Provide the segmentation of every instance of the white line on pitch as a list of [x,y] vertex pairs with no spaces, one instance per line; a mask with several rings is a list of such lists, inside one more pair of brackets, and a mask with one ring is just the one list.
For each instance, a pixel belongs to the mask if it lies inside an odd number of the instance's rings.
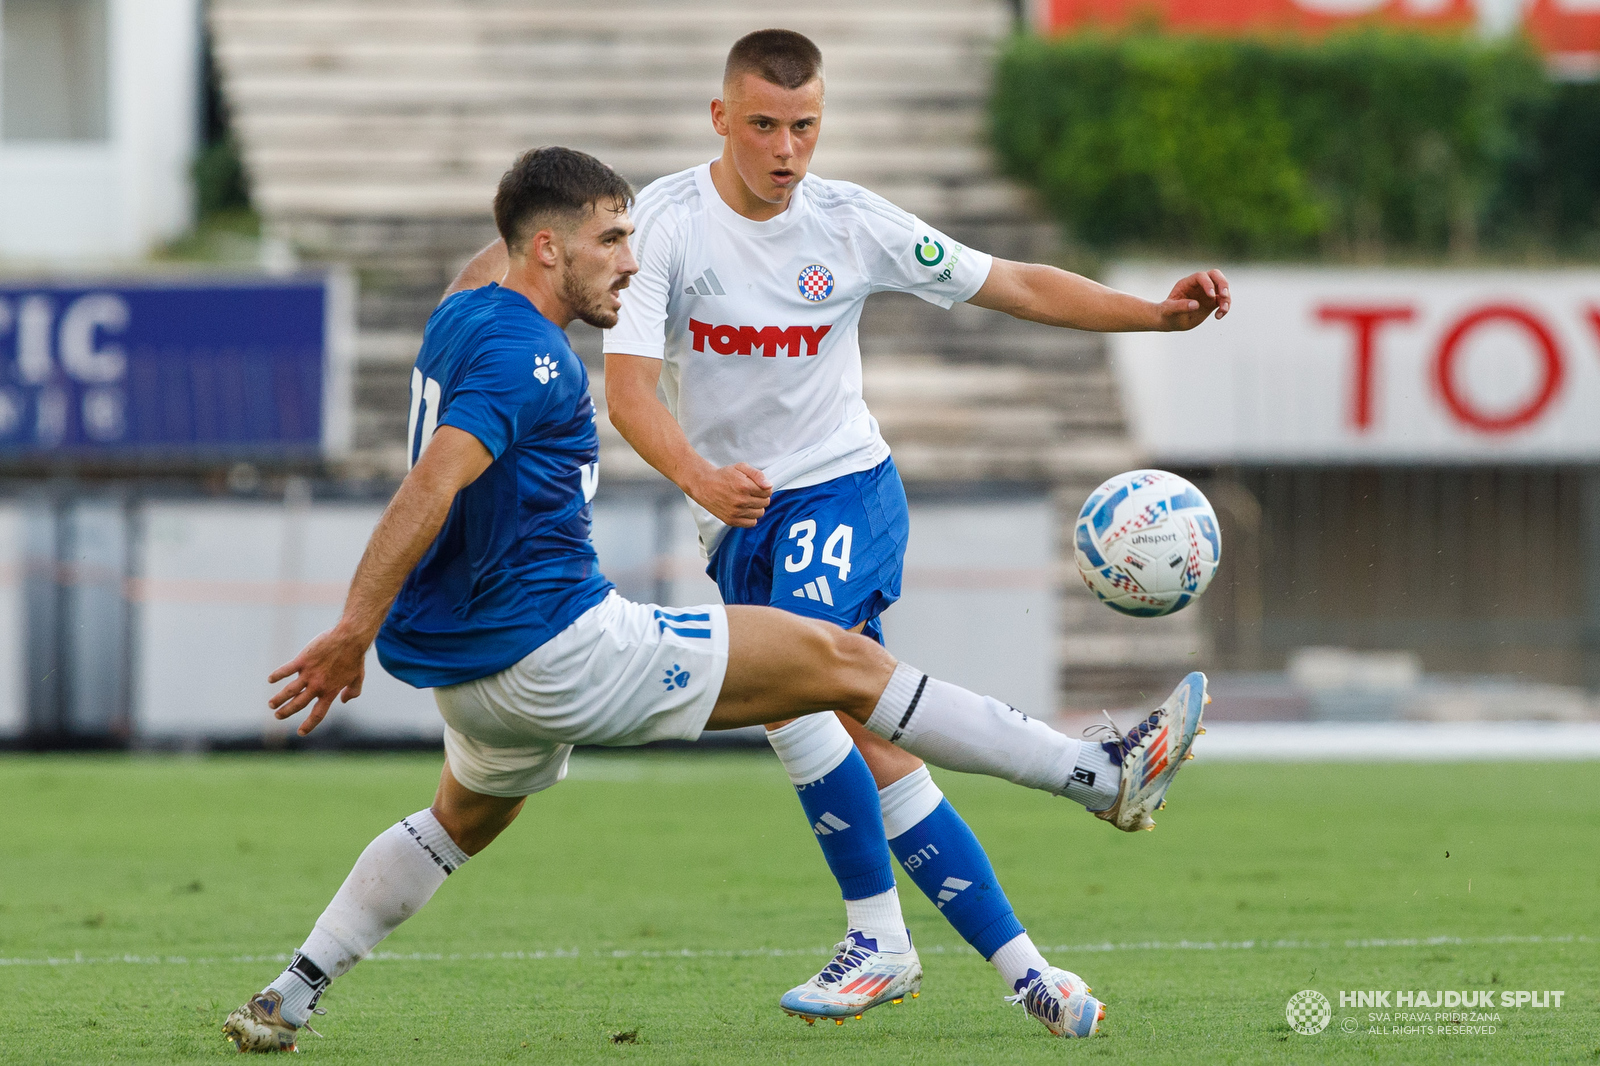
[[[1184,951],[1249,950],[1314,950],[1522,944],[1592,944],[1600,941],[1585,935],[1556,936],[1436,937],[1400,938],[1360,938],[1332,941],[1273,939],[1226,941],[1152,941],[1048,946],[1040,950],[1057,955],[1098,952],[1179,950]],[[831,955],[832,947],[790,948],[642,950],[603,950],[559,949],[470,953],[374,952],[365,961],[390,962],[437,961],[529,961],[588,958],[601,959],[753,958]],[[117,964],[164,965],[192,965],[241,963],[288,963],[289,953],[256,955],[202,956],[135,954],[92,956],[76,953],[72,955],[37,958],[0,958],[0,967]],[[925,945],[917,949],[924,954],[968,953],[973,949],[965,945]]]

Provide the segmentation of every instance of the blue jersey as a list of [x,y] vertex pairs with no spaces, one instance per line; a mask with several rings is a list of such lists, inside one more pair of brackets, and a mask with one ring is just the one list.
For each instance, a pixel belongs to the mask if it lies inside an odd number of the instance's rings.
[[403,585],[376,640],[380,661],[391,674],[416,687],[445,687],[498,673],[531,653],[600,601],[613,586],[602,576],[590,541],[591,499],[598,484],[598,439],[586,370],[561,331],[520,294],[492,284],[448,297],[430,317],[412,376],[409,428],[410,460],[413,464],[439,426],[451,426],[475,436],[494,458],[488,469],[455,497],[441,531]]

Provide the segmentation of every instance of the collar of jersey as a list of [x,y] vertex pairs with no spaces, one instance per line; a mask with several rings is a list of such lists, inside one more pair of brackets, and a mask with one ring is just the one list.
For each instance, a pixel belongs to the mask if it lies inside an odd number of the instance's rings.
[[538,308],[523,294],[515,290],[502,285],[497,281],[491,281],[483,288],[494,290],[487,294],[490,298],[498,300],[509,300],[522,303],[540,319],[549,322]]
[[722,224],[738,232],[759,236],[773,235],[783,232],[800,221],[805,213],[804,192],[805,178],[798,184],[786,210],[770,220],[758,221],[744,217],[730,207],[722,198],[712,182],[709,162],[696,169],[696,182],[703,200],[707,203],[708,214]]

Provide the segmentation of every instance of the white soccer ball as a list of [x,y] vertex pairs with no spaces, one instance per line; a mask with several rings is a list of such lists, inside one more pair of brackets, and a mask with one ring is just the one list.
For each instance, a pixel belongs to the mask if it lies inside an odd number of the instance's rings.
[[1212,579],[1220,558],[1220,536],[1215,512],[1203,494],[1184,478],[1159,470],[1137,470],[1115,476],[1098,487],[1083,506],[1075,526],[1075,555],[1079,572],[1087,586],[1105,605],[1125,614],[1142,617],[1164,616],[1180,610],[1200,596]]

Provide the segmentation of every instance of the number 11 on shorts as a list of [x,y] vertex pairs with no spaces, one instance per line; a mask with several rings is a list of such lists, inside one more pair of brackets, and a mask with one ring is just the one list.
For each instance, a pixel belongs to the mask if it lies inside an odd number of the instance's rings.
[[[851,567],[850,559],[853,540],[853,530],[851,526],[840,523],[824,542],[821,558],[821,564],[837,567],[839,581],[847,581]],[[787,555],[784,560],[785,571],[796,573],[806,570],[812,564],[817,524],[814,519],[805,519],[795,523],[790,527],[787,539],[794,541],[799,553]]]

